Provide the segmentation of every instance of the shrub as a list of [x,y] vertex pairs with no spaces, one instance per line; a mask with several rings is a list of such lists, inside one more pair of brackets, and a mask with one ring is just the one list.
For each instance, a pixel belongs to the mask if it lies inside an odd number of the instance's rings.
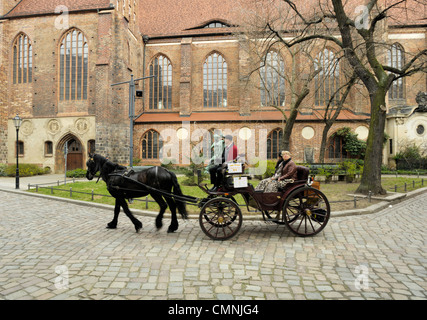
[[398,152],[394,158],[396,162],[397,168],[399,170],[427,169],[427,157],[423,157],[420,150],[420,147],[412,143],[405,146]]
[[318,168],[318,175],[321,176],[325,176],[325,182],[328,183],[331,181],[333,173],[332,168],[330,166],[326,166],[324,167]]
[[[45,169],[37,165],[31,164],[19,164],[19,173],[20,177],[24,177],[37,175],[41,175],[46,173]],[[10,165],[6,167],[5,172],[7,176],[12,177],[16,175],[16,165]]]
[[72,178],[81,178],[86,177],[86,170],[82,169],[77,169],[73,170],[67,171],[66,176]]
[[364,158],[366,150],[366,142],[357,138],[357,134],[353,133],[349,127],[344,127],[336,132],[335,135],[343,137],[344,141],[344,147],[347,152],[351,155],[356,157],[356,156],[362,159]]

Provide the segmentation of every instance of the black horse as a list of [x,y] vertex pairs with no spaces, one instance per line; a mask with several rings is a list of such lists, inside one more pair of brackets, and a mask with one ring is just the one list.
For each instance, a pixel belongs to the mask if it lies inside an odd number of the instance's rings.
[[[109,193],[116,199],[113,219],[106,227],[113,229],[117,227],[118,217],[121,207],[133,223],[137,233],[142,227],[142,223],[131,213],[125,199],[131,199],[146,196],[150,194],[160,207],[160,211],[156,219],[156,226],[159,230],[162,226],[163,215],[169,205],[172,216],[171,223],[167,232],[175,232],[178,228],[178,222],[176,214],[176,208],[183,218],[187,218],[187,214],[185,202],[177,200],[170,196],[165,196],[166,193],[171,194],[172,188],[174,195],[181,196],[183,195],[175,174],[162,167],[151,167],[138,172],[134,172],[125,167],[112,162],[100,155],[96,154],[89,154],[89,159],[87,162],[87,171],[86,176],[88,180],[92,180],[97,172],[100,171],[100,177],[106,182]],[[155,191],[160,189],[164,194]]]

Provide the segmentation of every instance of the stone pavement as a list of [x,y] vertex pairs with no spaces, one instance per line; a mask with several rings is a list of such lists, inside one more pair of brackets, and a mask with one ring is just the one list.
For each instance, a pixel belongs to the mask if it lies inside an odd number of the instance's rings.
[[225,242],[212,241],[203,234],[196,220],[181,221],[178,233],[166,234],[168,218],[162,231],[155,230],[153,217],[138,216],[145,226],[138,235],[128,218],[121,213],[117,230],[104,229],[112,217],[112,211],[108,210],[0,191],[0,299],[210,299],[427,299],[427,275],[426,220],[427,192],[374,214],[332,218],[323,232],[314,237],[306,238],[295,237],[285,227],[267,224],[259,221],[245,221],[237,236]]

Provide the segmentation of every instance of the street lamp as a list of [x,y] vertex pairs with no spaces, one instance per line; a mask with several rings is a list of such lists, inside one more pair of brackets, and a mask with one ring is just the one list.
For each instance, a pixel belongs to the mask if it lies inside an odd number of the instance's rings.
[[18,114],[17,114],[13,119],[15,127],[16,127],[16,189],[19,189],[19,138],[18,140],[19,133],[19,129],[22,123],[22,118],[20,118]]

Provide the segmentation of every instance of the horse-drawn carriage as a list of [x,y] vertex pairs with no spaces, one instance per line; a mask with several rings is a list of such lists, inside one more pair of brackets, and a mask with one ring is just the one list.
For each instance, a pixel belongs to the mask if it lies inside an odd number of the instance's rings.
[[225,240],[235,236],[241,227],[243,218],[241,209],[235,198],[238,194],[242,195],[247,208],[255,208],[260,211],[264,220],[281,225],[286,225],[290,231],[299,236],[311,236],[320,232],[326,225],[330,216],[330,206],[326,197],[313,182],[313,178],[309,176],[309,168],[297,166],[297,180],[287,183],[284,188],[274,192],[267,193],[258,191],[248,182],[249,176],[244,175],[243,164],[233,163],[226,168],[221,188],[213,192],[199,182],[199,186],[208,196],[202,199],[182,194],[175,174],[161,167],[153,167],[137,172],[118,165],[99,155],[89,155],[87,177],[91,181],[96,173],[100,171],[100,176],[106,182],[108,191],[116,200],[115,214],[113,219],[106,227],[116,229],[118,216],[121,206],[133,223],[137,232],[142,228],[142,223],[132,215],[126,203],[125,199],[145,196],[150,194],[160,206],[160,212],[156,219],[156,227],[161,228],[163,215],[168,205],[171,211],[172,217],[168,232],[175,232],[178,228],[178,221],[176,217],[176,209],[185,219],[187,215],[184,203],[191,203],[200,206],[199,224],[201,228],[206,235],[215,240]]
[[327,198],[319,189],[318,183],[313,183],[313,177],[309,177],[309,169],[302,166],[297,166],[297,180],[287,184],[283,189],[279,189],[279,192],[268,192],[256,191],[248,181],[250,177],[243,175],[243,168],[229,168],[224,176],[223,186],[219,191],[211,192],[206,186],[198,185],[201,189],[207,193],[208,197],[201,200],[199,204],[201,208],[199,219],[200,227],[206,235],[215,240],[225,240],[234,236],[242,226],[242,212],[235,198],[236,195],[241,194],[248,210],[252,207],[260,211],[264,220],[281,225],[286,225],[290,231],[299,236],[311,236],[320,232],[326,225],[330,216],[330,207]]

